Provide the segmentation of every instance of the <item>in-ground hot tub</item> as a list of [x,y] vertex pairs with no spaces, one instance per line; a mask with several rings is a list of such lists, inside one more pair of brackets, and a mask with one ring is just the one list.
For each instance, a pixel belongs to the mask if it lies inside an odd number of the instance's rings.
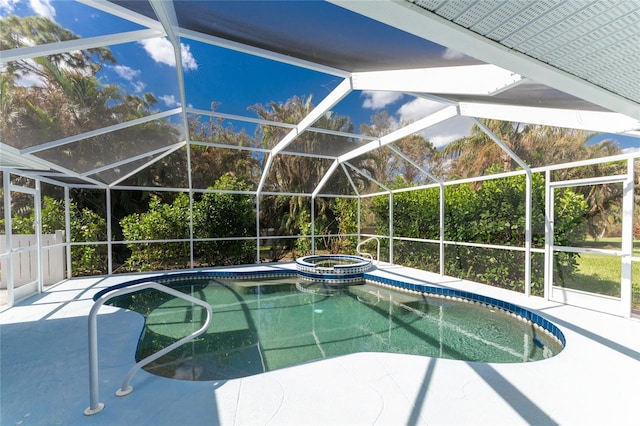
[[364,277],[364,273],[370,269],[372,265],[372,261],[366,258],[350,255],[329,254],[327,255],[316,255],[306,256],[296,259],[297,272],[299,277],[306,280],[324,282],[333,284],[352,283],[362,281]]

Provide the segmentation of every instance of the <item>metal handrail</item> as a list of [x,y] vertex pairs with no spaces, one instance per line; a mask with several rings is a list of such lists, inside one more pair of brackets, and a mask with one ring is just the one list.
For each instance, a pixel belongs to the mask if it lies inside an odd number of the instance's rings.
[[368,257],[369,259],[373,261],[373,257],[371,254],[363,252],[360,251],[361,246],[366,243],[374,239],[377,243],[377,254],[375,262],[376,264],[379,262],[380,256],[380,241],[378,237],[371,237],[357,244],[356,250],[358,254],[364,257]]
[[212,320],[212,310],[210,305],[203,301],[156,282],[145,282],[107,292],[97,299],[90,312],[88,321],[89,333],[89,370],[90,392],[90,405],[83,413],[88,416],[98,413],[104,408],[104,404],[99,402],[98,375],[98,351],[97,328],[97,312],[104,303],[115,297],[151,288],[185,300],[205,308],[207,312],[207,317],[202,327],[185,337],[136,363],[129,371],[120,389],[116,392],[116,396],[124,396],[130,393],[133,389],[128,383],[137,370],[187,342],[192,340],[206,331]]

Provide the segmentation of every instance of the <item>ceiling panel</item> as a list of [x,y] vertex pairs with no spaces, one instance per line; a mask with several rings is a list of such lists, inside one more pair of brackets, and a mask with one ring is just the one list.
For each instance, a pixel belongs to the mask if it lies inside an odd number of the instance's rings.
[[415,4],[446,19],[511,49],[536,59],[636,102],[640,102],[640,2],[636,0],[612,1],[602,1],[512,0],[506,1],[466,0],[434,1],[410,0]]

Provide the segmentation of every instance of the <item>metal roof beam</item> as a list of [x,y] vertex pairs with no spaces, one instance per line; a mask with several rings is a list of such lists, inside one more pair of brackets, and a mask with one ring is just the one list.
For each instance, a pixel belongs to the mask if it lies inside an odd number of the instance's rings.
[[0,57],[0,66],[13,61],[21,60],[45,56],[65,53],[119,44],[135,42],[142,40],[164,36],[164,32],[153,29],[144,29],[122,33],[63,41],[59,42],[14,49],[3,51]]
[[173,46],[174,50],[175,62],[178,84],[182,119],[184,128],[184,132],[188,141],[189,137],[189,128],[187,114],[185,109],[187,104],[184,80],[184,72],[182,62],[181,43],[179,33],[179,26],[173,2],[169,2],[160,0],[150,0],[151,5],[167,34],[167,37]]
[[299,124],[286,135],[272,150],[272,155],[276,155],[294,141],[298,136],[300,134],[306,130],[331,108],[352,91],[352,82],[350,78],[345,79],[326,97],[306,116],[301,120]]
[[109,184],[110,187],[116,186],[123,181],[149,166],[154,163],[164,158],[173,153],[181,148],[186,145],[186,142],[181,142],[183,143],[176,144],[171,147],[159,156],[154,158],[142,165],[114,181]]
[[342,164],[344,164],[366,179],[374,183],[388,192],[392,192],[390,188],[378,181],[374,178],[353,165],[348,162],[346,162]]
[[167,117],[178,113],[182,110],[179,108],[147,116],[102,128],[57,140],[27,148],[21,149],[19,154],[31,154],[71,143],[84,139],[101,135],[126,128]]
[[314,190],[311,197],[315,198],[318,194],[320,191],[328,181],[331,176],[335,171],[338,167],[340,163],[336,160],[331,165],[318,184]]
[[187,143],[181,141],[180,143],[174,144],[167,146],[162,147],[154,150],[142,153],[134,156],[128,157],[126,159],[111,163],[105,165],[94,169],[83,172],[80,175],[84,177],[89,176],[124,165],[134,162],[147,157],[162,153],[168,150],[174,150],[183,146]]
[[390,149],[395,153],[414,167],[420,172],[428,177],[437,183],[442,184],[442,180],[438,178],[420,165],[414,161],[406,155],[399,149],[392,144],[389,144],[388,147]]
[[0,142],[0,167],[7,168],[46,169],[47,170],[51,169],[50,165],[44,161],[32,156],[22,155],[18,149]]
[[430,127],[455,116],[459,114],[457,106],[449,106],[435,113],[414,122],[389,134],[384,136],[379,139],[362,146],[338,157],[339,162],[345,162],[398,140]]
[[153,19],[116,4],[110,1],[100,0],[76,0],[79,2],[94,8],[134,23],[153,29],[159,30],[163,30],[162,25],[157,21]]
[[517,85],[525,81],[521,76],[510,71],[490,64],[480,65],[428,68],[419,69],[366,72],[354,73],[352,78],[354,90],[372,90],[429,93],[475,95],[494,95]]
[[554,108],[545,108],[508,105],[473,103],[463,102],[459,103],[460,115],[470,117],[493,119],[506,121],[545,125],[598,132],[611,133],[625,133],[632,134],[640,129],[640,121],[619,113],[599,111],[591,111],[569,110]]

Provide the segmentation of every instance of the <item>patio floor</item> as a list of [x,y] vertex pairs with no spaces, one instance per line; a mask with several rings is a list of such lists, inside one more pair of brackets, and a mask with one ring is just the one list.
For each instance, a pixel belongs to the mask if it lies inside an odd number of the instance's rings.
[[[0,425],[112,425],[273,424],[277,425],[324,424],[489,424],[636,425],[640,423],[640,411],[636,409],[640,394],[640,321],[616,317],[474,283],[397,266],[378,266],[374,274],[423,282],[475,292],[520,305],[546,317],[562,330],[567,342],[564,351],[550,359],[524,364],[488,364],[415,356],[378,353],[361,353],[326,359],[245,378],[214,382],[191,382],[158,377],[141,370],[132,379],[133,393],[119,398],[115,393],[134,361],[134,353],[143,322],[139,314],[106,306],[101,309],[98,322],[100,397],[106,408],[92,417],[82,415],[89,402],[87,332],[87,318],[94,294],[105,287],[132,279],[132,275],[71,279],[0,313]],[[268,264],[249,267],[253,269],[292,268],[293,264]]]

